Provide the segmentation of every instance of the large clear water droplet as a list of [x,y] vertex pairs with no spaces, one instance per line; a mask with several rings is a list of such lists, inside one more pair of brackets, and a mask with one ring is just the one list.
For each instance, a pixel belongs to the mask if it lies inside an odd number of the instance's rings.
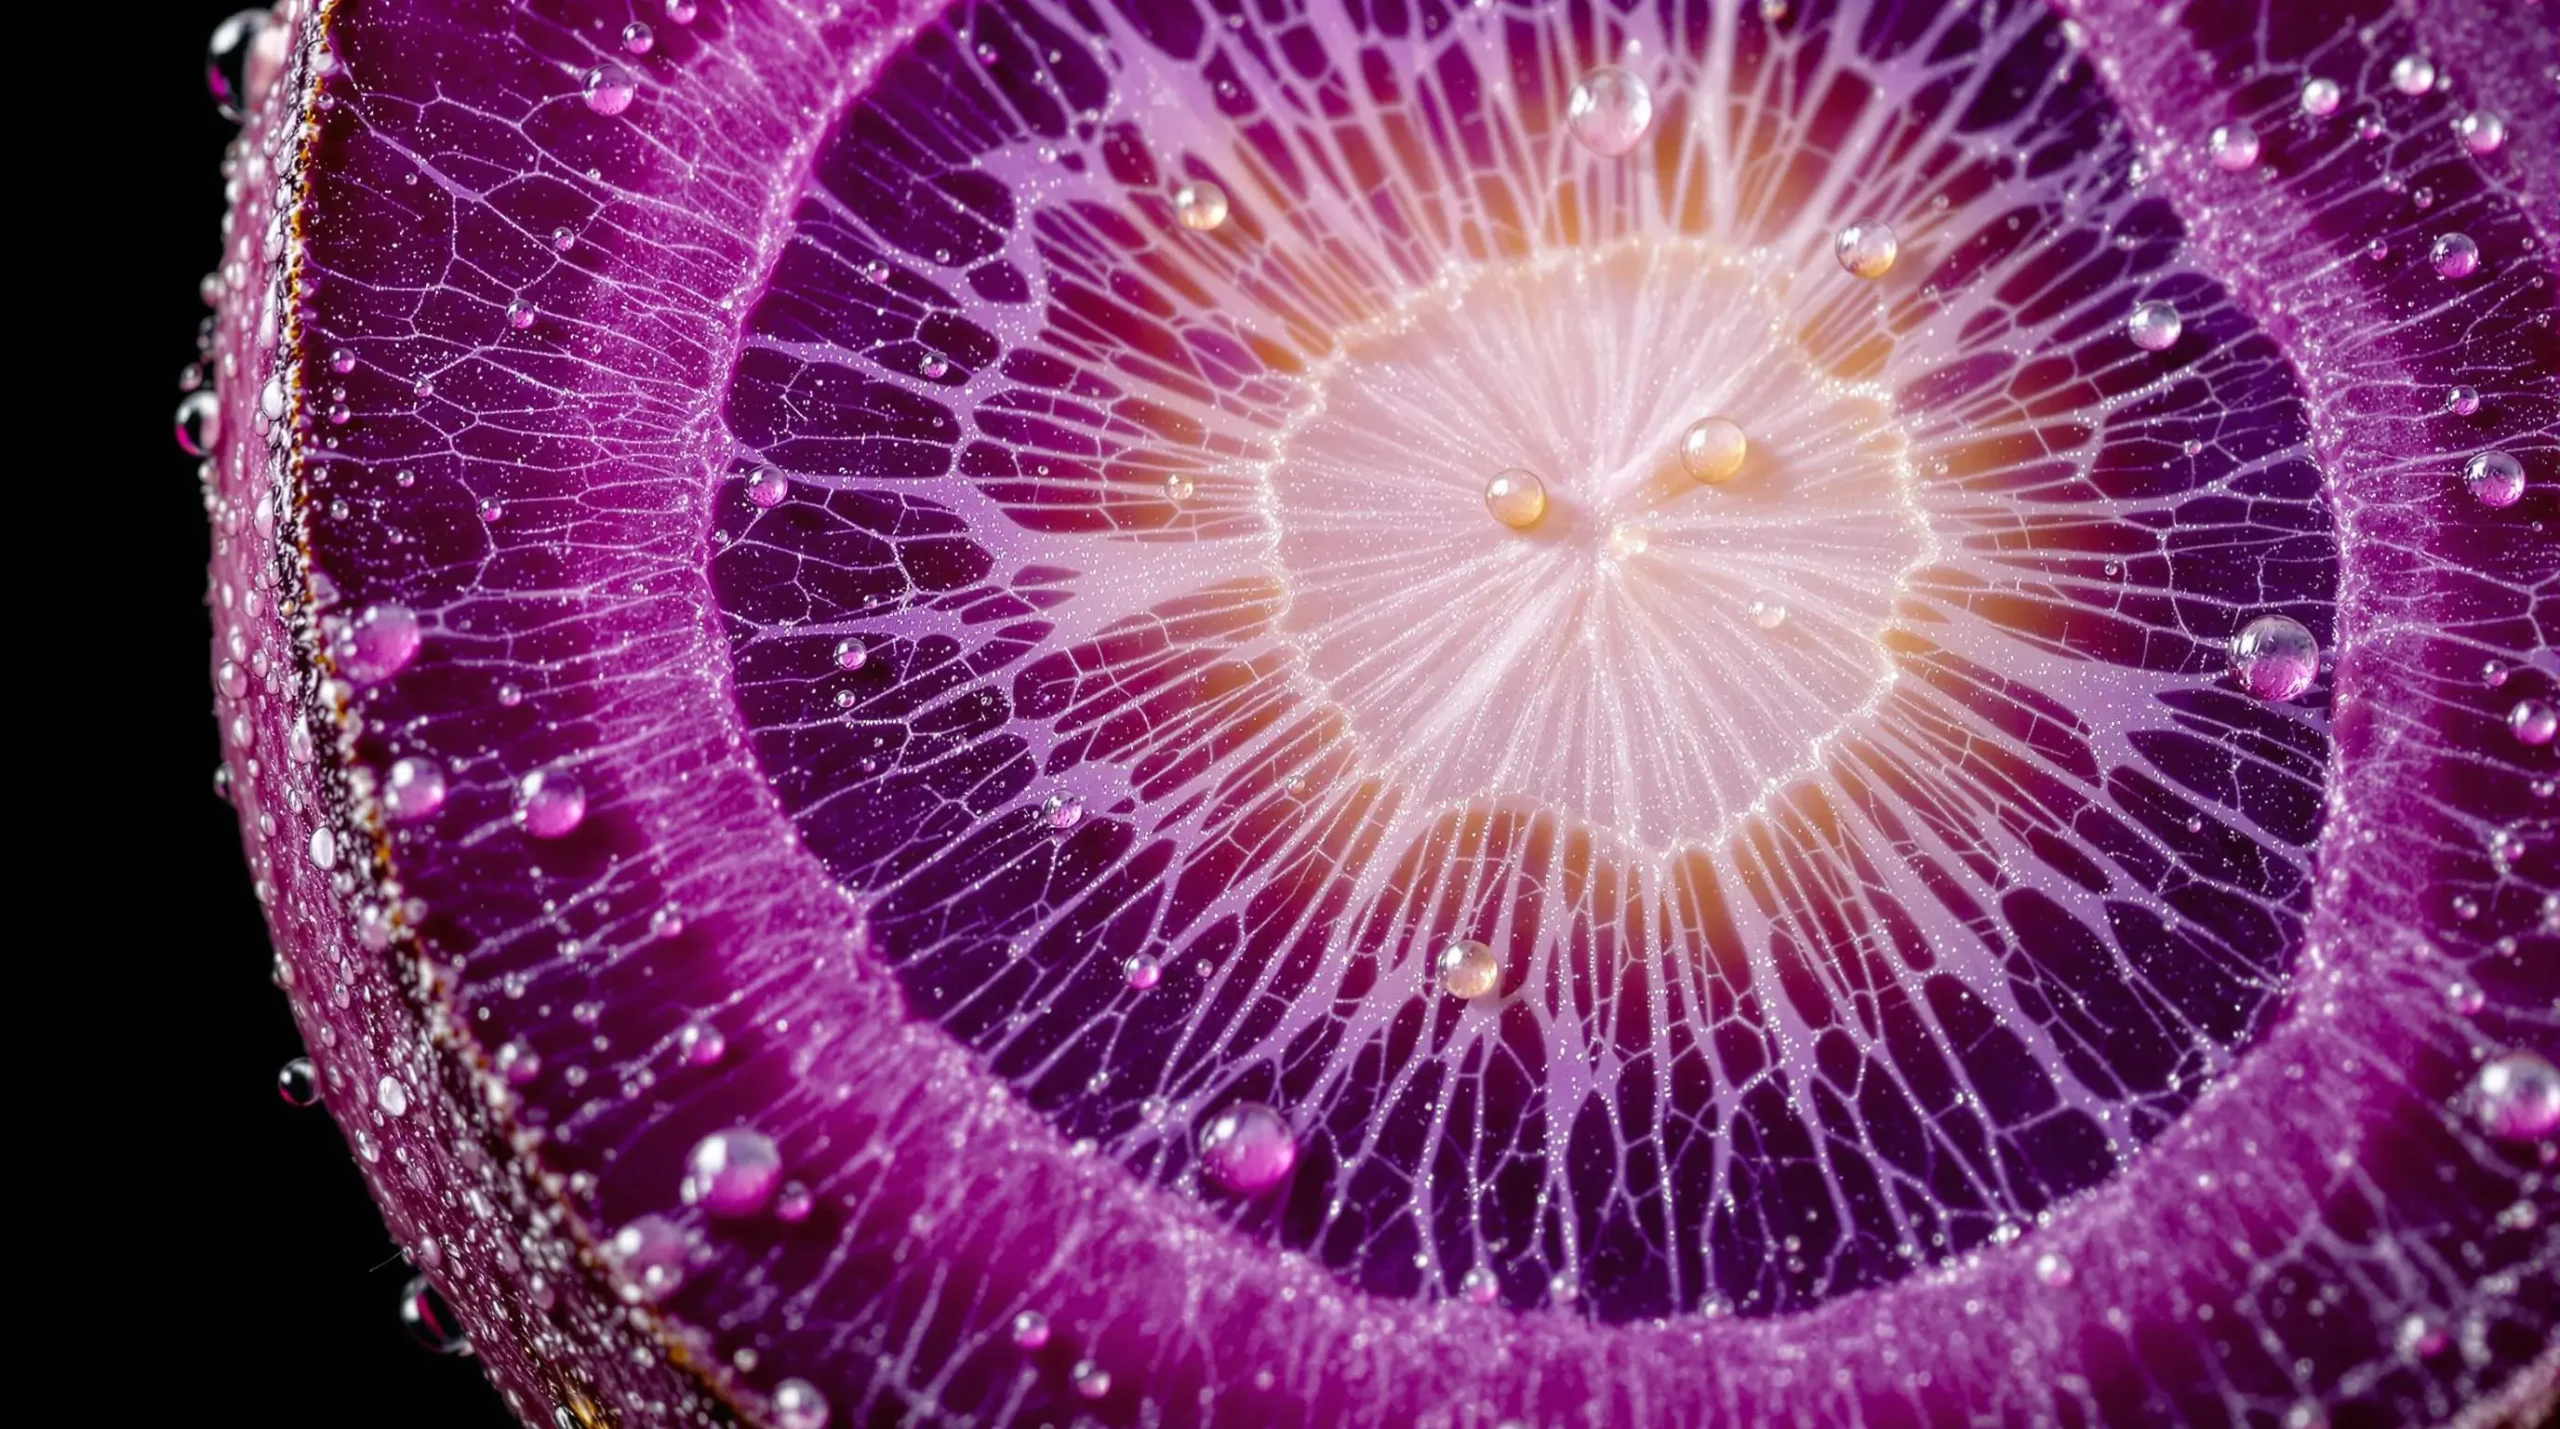
[[284,1063],[277,1076],[278,1095],[286,1104],[296,1107],[310,1107],[320,1099],[320,1081],[314,1064],[309,1058],[297,1057]]
[[1870,280],[1881,278],[1893,268],[1898,254],[1898,238],[1894,230],[1883,221],[1869,220],[1851,224],[1839,231],[1835,243],[1835,256],[1841,267],[1855,277]]
[[2437,70],[2430,60],[2418,55],[2407,55],[2396,61],[2390,72],[2391,83],[2403,95],[2415,96],[2424,94],[2435,85]]
[[376,1103],[384,1114],[394,1117],[404,1116],[411,1102],[406,1085],[395,1076],[385,1074],[379,1079],[376,1089]]
[[2456,132],[2467,151],[2476,156],[2485,156],[2493,153],[2503,146],[2506,136],[2506,127],[2502,118],[2494,112],[2482,110],[2466,114],[2456,125]]
[[1534,473],[1521,469],[1509,469],[1498,474],[1486,485],[1485,500],[1488,510],[1502,524],[1516,530],[1524,530],[1536,525],[1547,509],[1547,496],[1544,484]]
[[706,1021],[696,1020],[686,1024],[678,1034],[678,1048],[684,1062],[689,1066],[702,1067],[717,1064],[725,1056],[726,1046],[725,1036],[716,1025]]
[[2480,263],[2480,251],[2475,241],[2462,233],[2447,233],[2436,238],[2430,248],[2429,263],[2440,276],[2451,279],[2465,278],[2477,271]]
[[1480,941],[1465,939],[1451,942],[1442,951],[1437,960],[1437,970],[1442,987],[1449,995],[1462,999],[1475,999],[1493,991],[1498,984],[1501,972],[1500,960],[1489,946]]
[[2538,1053],[2518,1049],[2483,1064],[2473,1083],[2474,1111],[2482,1127],[2492,1135],[2506,1140],[2542,1140],[2560,1129],[2560,1070]]
[[1026,1351],[1037,1351],[1050,1341],[1051,1329],[1048,1318],[1040,1311],[1027,1309],[1014,1316],[1011,1325],[1011,1340],[1017,1347]]
[[1239,1102],[1222,1111],[1205,1127],[1199,1144],[1203,1166],[1217,1183],[1233,1193],[1249,1195],[1268,1189],[1287,1177],[1298,1154],[1293,1131],[1278,1111],[1260,1102]]
[[433,1352],[448,1355],[462,1354],[470,1350],[470,1341],[454,1311],[424,1275],[411,1278],[401,1294],[400,1315],[404,1327],[416,1343]]
[[1641,142],[1653,119],[1653,99],[1648,85],[1638,76],[1614,66],[1605,66],[1591,72],[1573,88],[1568,99],[1566,116],[1568,130],[1581,145],[1602,156],[1615,157],[1628,153]]
[[274,19],[266,9],[245,9],[228,16],[215,27],[208,41],[205,60],[205,82],[220,115],[236,123],[245,121],[249,101],[248,70],[253,49]]
[[2551,743],[2556,734],[2560,734],[2560,708],[2546,701],[2528,698],[2517,702],[2509,711],[2506,722],[2512,736],[2521,743],[2537,747]]
[[776,1386],[771,1403],[774,1421],[778,1429],[823,1429],[830,1417],[831,1407],[821,1391],[807,1381],[799,1378],[786,1378]]
[[2147,301],[2136,305],[2127,319],[2126,332],[2137,347],[2150,352],[2165,351],[2176,344],[2183,332],[2183,319],[2174,306],[2164,301]]
[[174,421],[174,436],[181,450],[191,457],[203,457],[209,454],[219,442],[221,429],[221,409],[218,397],[212,389],[205,389],[186,394],[178,405]]
[[2261,140],[2256,130],[2245,122],[2235,122],[2215,128],[2209,137],[2209,147],[2215,165],[2226,172],[2238,173],[2251,168],[2258,160],[2261,150]]
[[417,652],[422,641],[422,628],[416,615],[403,605],[384,603],[368,606],[342,630],[333,650],[337,673],[358,684],[376,684],[403,670]]
[[646,55],[654,47],[654,32],[645,22],[634,20],[625,26],[621,33],[622,47],[626,53],[636,56]]
[[2504,508],[2515,504],[2522,496],[2526,483],[2526,475],[2520,460],[2503,450],[2491,450],[2476,454],[2465,465],[2462,476],[2465,487],[2476,501],[2491,508]]
[[1230,205],[1228,196],[1221,186],[1205,180],[1183,184],[1175,193],[1174,208],[1178,220],[1184,228],[1197,232],[1209,232],[1218,228],[1227,220]]
[[747,497],[756,506],[769,509],[779,505],[788,494],[789,483],[783,473],[773,468],[761,468],[751,477],[746,488]]
[[606,63],[592,68],[586,73],[581,91],[584,102],[591,111],[607,117],[618,115],[628,109],[636,96],[636,83],[629,72],[616,63]]
[[684,1202],[725,1218],[748,1218],[762,1213],[771,1202],[781,1181],[782,1159],[772,1138],[747,1127],[733,1127],[702,1138],[689,1154],[679,1193]]
[[2327,116],[2338,110],[2342,97],[2342,91],[2337,83],[2327,78],[2313,78],[2305,83],[2300,94],[2300,105],[2303,111],[2314,116]]
[[2284,701],[2294,699],[2310,688],[2318,672],[2319,646],[2309,629],[2290,617],[2270,614],[2251,620],[2232,639],[2230,649],[2231,671],[2244,690],[2261,700]]
[[420,757],[404,757],[393,763],[383,784],[382,803],[385,816],[393,823],[413,823],[430,817],[441,809],[447,798],[446,774],[434,760]]
[[583,789],[573,776],[558,770],[541,770],[526,775],[517,783],[514,814],[515,822],[533,837],[548,839],[564,838],[581,824],[587,808]]
[[1683,469],[1692,479],[1709,484],[1719,484],[1731,479],[1739,470],[1747,456],[1748,440],[1743,428],[1731,418],[1718,415],[1702,419],[1687,428],[1681,440],[1680,458]]
[[1774,591],[1763,591],[1754,594],[1747,603],[1746,614],[1752,624],[1760,630],[1775,630],[1784,624],[1788,616],[1788,609],[1783,597]]

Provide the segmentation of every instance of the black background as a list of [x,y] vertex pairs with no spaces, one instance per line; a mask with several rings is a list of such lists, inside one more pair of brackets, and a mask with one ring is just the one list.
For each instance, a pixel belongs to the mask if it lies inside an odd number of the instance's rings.
[[217,798],[205,572],[209,539],[192,462],[174,444],[171,421],[204,307],[196,288],[218,257],[222,148],[236,129],[217,115],[201,78],[206,37],[241,0],[146,0],[60,10],[20,37],[11,64],[32,86],[12,114],[16,145],[36,159],[38,178],[12,175],[13,435],[12,606],[41,654],[10,661],[11,745],[29,763],[14,784],[12,885],[8,946],[20,1105],[43,1129],[12,1126],[14,1183],[44,1209],[13,1216],[12,1319],[39,1342],[68,1339],[69,1357],[16,1355],[12,1380],[50,1382],[69,1423],[495,1427],[513,1422],[470,1358],[437,1356],[411,1341],[397,1314],[406,1267],[325,1112],[286,1106],[274,1091],[278,1068],[302,1050],[282,994],[269,982],[270,945],[250,889],[232,810]]

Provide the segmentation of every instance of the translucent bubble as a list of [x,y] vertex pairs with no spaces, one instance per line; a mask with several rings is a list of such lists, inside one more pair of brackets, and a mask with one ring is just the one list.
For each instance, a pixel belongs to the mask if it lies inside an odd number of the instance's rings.
[[2168,302],[2155,300],[2138,303],[2127,318],[2126,333],[2138,348],[2152,352],[2165,351],[2176,344],[2183,332],[2183,319],[2175,307]]
[[187,394],[177,406],[174,422],[174,433],[177,444],[186,455],[199,458],[208,455],[219,442],[221,427],[221,408],[217,394],[208,388]]
[[2446,408],[2455,414],[2467,416],[2475,414],[2480,407],[2481,397],[2477,389],[2467,385],[2458,385],[2447,391]]
[[652,1213],[629,1222],[604,1243],[605,1258],[623,1278],[622,1299],[652,1306],[676,1292],[676,1287],[684,1283],[685,1233],[666,1217]]
[[1293,1131],[1278,1111],[1259,1102],[1240,1102],[1223,1109],[1205,1128],[1199,1145],[1203,1166],[1216,1182],[1231,1192],[1248,1195],[1266,1190],[1286,1178],[1298,1155]]
[[838,669],[848,671],[860,670],[868,661],[868,650],[859,639],[848,638],[838,642],[833,651],[833,660]]
[[529,834],[537,838],[554,839],[567,836],[580,825],[586,812],[586,797],[576,778],[560,770],[542,770],[527,774],[517,782],[513,820]]
[[771,1212],[778,1222],[788,1225],[796,1225],[806,1220],[815,1208],[814,1195],[806,1185],[797,1181],[786,1181],[778,1192]]
[[1462,1276],[1459,1287],[1460,1294],[1471,1303],[1478,1305],[1491,1305],[1499,1295],[1498,1278],[1487,1268],[1479,1266],[1470,1269]]
[[521,1087],[530,1084],[538,1078],[543,1062],[537,1052],[521,1042],[510,1040],[499,1047],[493,1057],[494,1068],[509,1085]]
[[1109,1393],[1112,1383],[1111,1374],[1092,1360],[1081,1360],[1071,1369],[1071,1381],[1077,1393],[1086,1400],[1099,1400]]
[[505,309],[505,319],[509,327],[519,331],[529,329],[536,321],[537,311],[529,300],[519,298],[510,302]]
[[1754,626],[1763,630],[1775,630],[1785,623],[1789,613],[1783,598],[1774,592],[1763,591],[1752,596],[1746,607],[1747,616]]
[[2456,125],[2456,133],[2467,151],[2476,156],[2487,156],[2503,146],[2506,136],[2506,127],[2502,118],[2495,112],[2483,110],[2466,114]]
[[465,1353],[470,1347],[468,1337],[451,1308],[426,1277],[418,1275],[410,1280],[402,1292],[400,1315],[404,1327],[415,1342],[434,1353],[450,1355]]
[[329,366],[334,373],[341,374],[351,373],[357,365],[357,355],[350,349],[340,348],[333,351],[329,360]]
[[1748,451],[1748,440],[1743,428],[1731,418],[1719,415],[1700,419],[1685,430],[1681,441],[1680,458],[1683,469],[1692,479],[1709,484],[1719,484],[1732,478],[1742,466]]
[[665,0],[664,9],[667,18],[672,22],[679,25],[687,25],[693,21],[697,13],[697,0]]
[[1576,84],[1568,99],[1566,116],[1569,133],[1586,148],[1605,157],[1618,157],[1634,149],[1650,127],[1653,116],[1653,99],[1647,84],[1640,77],[1614,66],[1602,66]]
[[1085,811],[1083,801],[1069,794],[1052,794],[1042,802],[1042,821],[1052,830],[1063,831],[1073,828],[1081,821]]
[[782,1159],[773,1139],[748,1127],[734,1127],[703,1137],[690,1151],[679,1190],[682,1200],[723,1218],[746,1218],[761,1214],[772,1201],[781,1181]]
[[2314,78],[2305,83],[2300,94],[2300,105],[2303,111],[2314,116],[2324,116],[2334,113],[2340,105],[2342,93],[2338,84],[2326,78]]
[[747,498],[756,506],[768,509],[779,505],[788,494],[789,484],[787,477],[777,469],[768,467],[757,470],[749,480],[746,487]]
[[1132,989],[1142,991],[1150,989],[1157,985],[1161,979],[1161,961],[1148,953],[1133,954],[1123,962],[1123,969],[1125,984]]
[[422,631],[416,615],[403,605],[384,603],[368,606],[340,632],[332,651],[338,675],[360,684],[373,684],[389,678],[407,666],[422,644]]
[[2539,1053],[2517,1049],[2483,1064],[2473,1083],[2473,1110],[2482,1127],[2495,1137],[2510,1140],[2541,1140],[2560,1130],[2560,1070]]
[[621,44],[625,52],[635,56],[646,55],[654,46],[654,34],[650,26],[642,21],[634,20],[625,26],[621,33]]
[[1543,483],[1534,473],[1521,469],[1509,469],[1498,474],[1488,482],[1485,492],[1485,502],[1490,513],[1503,524],[1514,529],[1525,529],[1536,525],[1547,509],[1547,494]]
[[2464,1016],[2477,1015],[2485,1006],[2485,993],[2478,984],[2462,979],[2456,979],[2446,985],[2446,996],[2448,1004],[2455,1012]]
[[551,244],[556,252],[567,253],[576,245],[577,233],[573,228],[565,225],[553,228],[550,236]]
[[1483,942],[1472,940],[1456,940],[1447,945],[1437,958],[1437,970],[1442,987],[1449,995],[1462,999],[1474,999],[1493,991],[1498,983],[1502,969],[1497,955]]
[[2074,1269],[2068,1259],[2059,1252],[2049,1251],[2039,1255],[2034,1262],[2033,1270],[2038,1281],[2046,1286],[2057,1288],[2068,1285],[2074,1277]]
[[247,72],[252,52],[273,20],[270,11],[259,8],[239,10],[220,22],[213,30],[207,44],[204,75],[207,88],[221,116],[236,123],[244,121],[249,101]]
[[447,780],[441,766],[431,759],[412,756],[396,760],[389,769],[383,786],[382,803],[385,816],[393,823],[410,823],[428,818],[440,810],[447,798]]
[[2432,62],[2421,56],[2409,55],[2396,60],[2390,72],[2390,78],[2394,88],[2404,95],[2415,96],[2424,94],[2435,85],[2437,73]]
[[2261,141],[2257,132],[2248,124],[2236,121],[2214,129],[2209,137],[2209,147],[2215,165],[2227,172],[2237,173],[2251,168],[2258,160],[2261,150]]
[[776,1385],[771,1402],[775,1429],[823,1429],[830,1417],[831,1407],[821,1391],[804,1379],[786,1378]]
[[1192,478],[1185,474],[1177,472],[1168,475],[1164,480],[1163,489],[1168,500],[1178,504],[1190,500],[1196,492],[1196,485]]
[[1219,228],[1228,218],[1230,206],[1229,197],[1222,187],[1213,182],[1202,180],[1183,184],[1174,194],[1174,209],[1178,220],[1184,228],[1197,232],[1208,232]]
[[385,1075],[379,1079],[376,1089],[376,1103],[386,1115],[396,1117],[405,1115],[410,1103],[408,1089],[397,1077]]
[[297,1057],[283,1064],[277,1076],[277,1087],[280,1098],[290,1106],[309,1107],[320,1099],[320,1082],[314,1063],[308,1058]]
[[1841,267],[1855,277],[1871,280],[1881,278],[1893,268],[1898,254],[1898,237],[1890,226],[1880,221],[1869,220],[1850,224],[1838,233],[1835,243],[1835,256]]
[[2513,505],[2520,499],[2526,484],[2526,475],[2520,460],[2503,450],[2490,450],[2476,454],[2464,465],[2462,477],[2465,487],[2479,503],[2492,508],[2503,508]]
[[695,1020],[687,1023],[678,1034],[678,1052],[687,1065],[698,1067],[710,1066],[720,1061],[726,1050],[725,1036],[717,1026],[706,1021]]
[[2560,731],[2560,709],[2547,701],[2529,698],[2518,702],[2509,710],[2506,722],[2512,736],[2520,742],[2529,746],[2548,745]]
[[2233,638],[2230,645],[2231,671],[2243,689],[2258,699],[2281,702],[2294,699],[2310,688],[2318,672],[2319,648],[2315,637],[2303,624],[2287,616],[2269,614],[2249,621]]
[[249,676],[246,670],[235,661],[226,659],[216,666],[214,674],[214,684],[216,691],[226,699],[237,700],[246,694],[249,684]]
[[2457,279],[2469,276],[2479,268],[2480,252],[2475,241],[2462,233],[2449,233],[2438,236],[2430,246],[2429,257],[2430,264],[2438,274],[2446,278]]
[[636,95],[636,84],[629,72],[617,64],[607,63],[592,68],[586,73],[582,86],[582,96],[587,107],[598,115],[611,116],[618,115],[628,109]]
[[1015,1346],[1026,1351],[1035,1351],[1045,1346],[1051,1338],[1051,1328],[1047,1317],[1039,1311],[1026,1309],[1014,1316],[1011,1325],[1011,1339]]

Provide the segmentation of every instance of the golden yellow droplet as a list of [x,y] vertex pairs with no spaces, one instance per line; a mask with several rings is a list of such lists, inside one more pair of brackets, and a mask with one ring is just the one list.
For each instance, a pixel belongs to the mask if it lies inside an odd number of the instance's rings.
[[1535,525],[1544,516],[1547,506],[1547,494],[1542,481],[1534,473],[1521,469],[1509,469],[1498,474],[1486,485],[1485,496],[1487,508],[1497,520],[1514,529],[1525,530]]
[[1501,968],[1498,958],[1486,944],[1472,940],[1458,940],[1449,944],[1439,955],[1437,966],[1443,990],[1455,997],[1472,1000],[1493,991],[1499,980]]
[[1695,480],[1710,484],[1720,484],[1732,478],[1739,470],[1747,456],[1748,444],[1743,428],[1729,417],[1711,416],[1692,424],[1682,436],[1680,458],[1684,471]]
[[1177,219],[1185,228],[1198,232],[1208,232],[1222,225],[1229,213],[1229,198],[1223,188],[1213,182],[1203,180],[1186,183],[1178,189],[1174,197],[1174,205]]

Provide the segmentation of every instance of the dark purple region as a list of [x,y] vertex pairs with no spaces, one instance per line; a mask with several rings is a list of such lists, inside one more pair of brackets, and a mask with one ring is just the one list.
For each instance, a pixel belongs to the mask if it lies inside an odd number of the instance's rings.
[[[1653,861],[1536,808],[1414,812],[1359,756],[1280,630],[1277,576],[1225,573],[1137,593],[1106,577],[1140,547],[1186,542],[1207,572],[1262,519],[1234,501],[1168,498],[1168,474],[1215,471],[1284,421],[1331,336],[1446,260],[1497,259],[1573,242],[1493,122],[1507,105],[1548,138],[1561,11],[1387,6],[1341,13],[965,6],[919,34],[824,141],[791,243],[754,308],[723,412],[746,457],[717,495],[713,576],[759,761],[813,849],[868,905],[868,929],[911,1001],[1055,1121],[1158,1182],[1194,1185],[1198,1128],[1238,1099],[1282,1107],[1300,1135],[1292,1179],[1258,1199],[1201,1188],[1243,1230],[1305,1251],[1370,1292],[1457,1296],[1481,1268],[1512,1306],[1574,1303],[1612,1321],[1720,1306],[1751,1315],[1797,1310],[1975,1247],[2098,1181],[2179,1115],[2267,1013],[2301,936],[2327,756],[2325,676],[2300,703],[2257,702],[2222,677],[2229,637],[2254,616],[2286,613],[2330,643],[2338,556],[2293,375],[2218,286],[2181,265],[2179,220],[2126,182],[2134,153],[2084,64],[2058,58],[2053,22],[1999,14],[1937,30],[1868,181],[1877,200],[1946,214],[1909,260],[1933,265],[1881,325],[1815,348],[1837,373],[1894,385],[1941,555],[1912,578],[1886,644],[1902,675],[1888,699],[1727,843]],[[1740,189],[1746,236],[1793,229],[1849,113],[1913,64],[1927,6],[1892,9],[1848,36],[1817,6],[1741,25],[1740,88],[1765,64],[1829,65],[1837,85],[1774,94]],[[1106,104],[1141,49],[1196,76],[1233,133],[1176,159]],[[1485,939],[1504,960],[1494,1008],[1442,997],[1414,975],[1453,936]],[[1168,186],[1213,169],[1239,198],[1237,217],[1204,244],[1171,221]],[[2176,304],[2184,334],[2159,354],[2126,340],[2122,314],[2152,299]],[[1497,99],[1460,36],[1489,24],[1517,88]],[[1710,231],[1716,221],[1676,197],[1620,231]],[[769,463],[791,479],[778,505],[750,497],[749,472]],[[1377,108],[1394,154],[1351,118]]]

